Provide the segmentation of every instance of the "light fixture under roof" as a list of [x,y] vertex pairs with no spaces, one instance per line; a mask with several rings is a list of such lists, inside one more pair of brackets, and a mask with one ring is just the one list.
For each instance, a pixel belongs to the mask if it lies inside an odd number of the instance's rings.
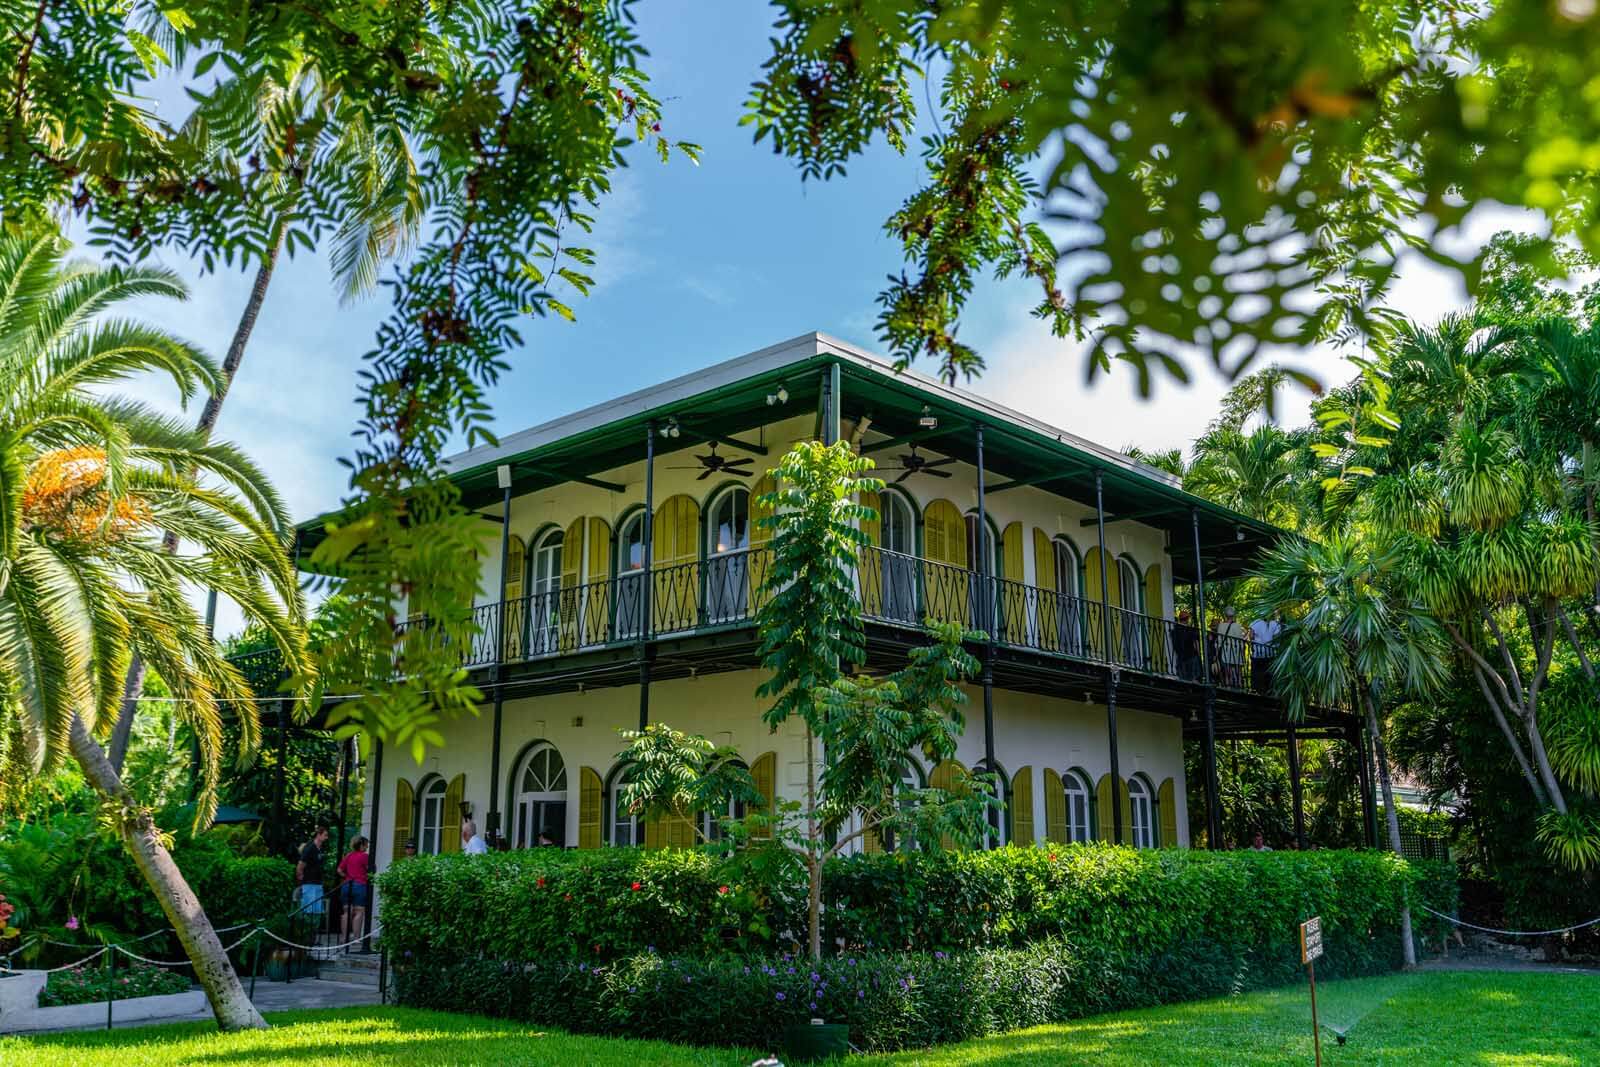
[[789,398],[788,390],[781,384],[774,393],[767,394],[766,399],[767,406],[774,406],[786,404]]
[[920,416],[918,420],[918,425],[925,429],[936,429],[939,424],[938,418],[932,413],[931,409],[928,405],[924,405]]
[[659,431],[660,436],[664,438],[679,438],[681,431],[679,424],[675,417],[670,417],[664,421]]

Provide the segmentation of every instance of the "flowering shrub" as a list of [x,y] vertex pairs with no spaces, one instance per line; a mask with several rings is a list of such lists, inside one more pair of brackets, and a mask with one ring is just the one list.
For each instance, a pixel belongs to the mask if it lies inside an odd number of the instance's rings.
[[39,1005],[44,1007],[103,1002],[107,999],[108,978],[112,1000],[186,992],[191,986],[186,976],[160,968],[136,964],[130,968],[118,967],[114,979],[109,970],[100,967],[76,968],[50,973],[46,986],[39,994]]

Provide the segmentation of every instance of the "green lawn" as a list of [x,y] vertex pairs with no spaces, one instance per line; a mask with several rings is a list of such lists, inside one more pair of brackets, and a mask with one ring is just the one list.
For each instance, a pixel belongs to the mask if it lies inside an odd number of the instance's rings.
[[[270,1032],[223,1036],[199,1024],[0,1040],[0,1063],[8,1067],[166,1067],[179,1064],[212,1067],[365,1067],[488,1064],[586,1065],[749,1064],[755,1051],[689,1049],[657,1043],[579,1037],[481,1018],[387,1007],[278,1014]],[[1348,1032],[1349,1043],[1341,1048],[1325,1033],[1324,1059],[1328,1065],[1433,1064],[1547,1067],[1595,1063],[1600,1050],[1600,976],[1481,972],[1420,974],[1326,984],[1318,991],[1323,1023]],[[1303,988],[1096,1017],[937,1049],[854,1061],[862,1064],[991,1067],[1031,1064],[1118,1065],[1311,1063],[1309,1008]]]

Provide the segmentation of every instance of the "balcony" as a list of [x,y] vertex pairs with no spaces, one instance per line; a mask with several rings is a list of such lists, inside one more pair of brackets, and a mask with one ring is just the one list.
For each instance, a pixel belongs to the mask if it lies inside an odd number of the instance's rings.
[[[1155,678],[1198,683],[1202,680],[1200,633],[1192,626],[1007,579],[985,578],[964,568],[876,548],[864,549],[853,575],[865,622],[915,638],[927,616],[986,631],[991,618],[997,647],[1042,657],[1137,672]],[[673,565],[527,595],[473,609],[477,631],[461,659],[466,668],[534,662],[575,654],[752,627],[765,595],[763,588],[771,559],[770,549],[756,548]],[[1208,635],[1207,658],[1218,688],[1242,692],[1252,691],[1249,641]],[[426,619],[404,623],[402,631],[427,631]],[[644,592],[651,582],[647,621]]]

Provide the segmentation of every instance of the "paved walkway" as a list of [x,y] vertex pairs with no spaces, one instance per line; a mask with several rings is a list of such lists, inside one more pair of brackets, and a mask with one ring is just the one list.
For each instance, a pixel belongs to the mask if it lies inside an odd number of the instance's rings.
[[[311,979],[298,979],[290,983],[258,981],[253,1002],[262,1013],[290,1010],[351,1007],[379,1004],[380,1000],[378,988],[349,983]],[[141,1020],[124,1023],[116,1021],[113,1012],[113,1026],[118,1029],[133,1028],[176,1022],[213,1021],[214,1015],[208,1010],[157,1020]],[[104,1029],[103,1020],[96,1026],[76,1029]],[[40,1034],[51,1031],[34,1031]]]

